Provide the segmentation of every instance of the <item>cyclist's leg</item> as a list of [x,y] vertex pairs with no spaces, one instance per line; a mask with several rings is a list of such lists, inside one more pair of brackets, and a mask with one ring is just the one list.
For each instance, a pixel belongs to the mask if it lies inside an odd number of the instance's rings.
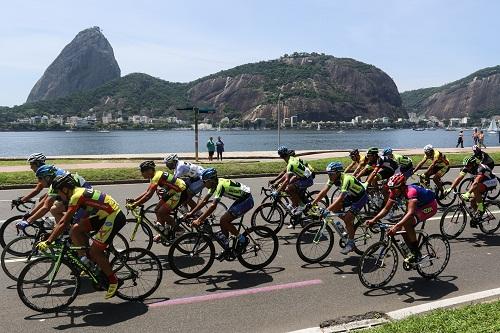
[[164,195],[160,201],[161,205],[160,205],[156,212],[157,218],[159,223],[163,225],[166,223],[171,226],[174,226],[175,220],[170,216],[170,212],[177,207],[181,200],[181,196],[182,192],[178,192],[171,190]]
[[241,199],[235,201],[230,207],[226,213],[221,217],[220,222],[223,232],[229,232],[235,236],[238,236],[238,231],[234,225],[230,222],[242,216],[247,212],[253,208],[254,204],[252,195],[249,195],[248,197]]
[[[95,229],[91,226],[99,220],[95,215],[92,219],[96,221],[92,222],[89,218],[85,218],[81,219],[78,223],[72,224],[70,234],[72,242],[75,246],[89,246],[87,234]],[[82,256],[86,255],[85,250],[79,250],[78,253],[81,257]]]
[[300,197],[299,190],[296,185],[295,183],[287,185],[285,191],[289,194],[293,207],[297,207],[300,203],[301,202]]
[[414,219],[407,222],[404,226],[406,233],[403,237],[411,250],[412,250],[414,254],[418,254],[418,243],[415,230],[415,226],[419,223],[424,221],[430,218],[436,214],[438,206],[436,200],[434,200],[426,205],[422,207],[417,208],[415,212]]
[[444,175],[449,171],[450,167],[449,166],[445,166],[440,168],[435,172],[433,179],[434,182],[441,191],[443,190],[442,184],[441,180]]
[[[354,220],[361,210],[366,204],[368,201],[368,195],[365,193],[360,199],[350,204],[350,207],[346,214],[342,218],[345,223],[349,238],[351,241],[354,237],[355,232],[354,225]],[[348,196],[344,197],[344,202],[352,202]],[[346,205],[343,206],[346,207]]]

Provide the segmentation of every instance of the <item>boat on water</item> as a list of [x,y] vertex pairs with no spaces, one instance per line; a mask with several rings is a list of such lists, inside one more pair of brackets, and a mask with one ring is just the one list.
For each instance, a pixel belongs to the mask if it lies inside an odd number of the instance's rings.
[[342,130],[337,131],[338,134],[344,133],[344,131]]
[[100,133],[108,133],[111,131],[107,130],[100,130],[96,132]]
[[489,126],[487,130],[488,133],[492,134],[496,134],[498,132],[498,128],[495,120],[493,119],[492,119]]
[[448,131],[456,131],[456,128],[448,126],[445,130]]
[[411,130],[418,131],[423,131],[426,129],[424,128],[414,128]]
[[317,131],[320,131],[321,129],[321,127],[319,123],[317,125]]
[[385,127],[379,130],[383,131],[392,130],[394,129],[391,127]]
[[66,133],[74,132],[72,130],[65,130]]
[[426,128],[426,130],[430,131],[434,131],[438,129],[434,127],[428,127],[430,128]]

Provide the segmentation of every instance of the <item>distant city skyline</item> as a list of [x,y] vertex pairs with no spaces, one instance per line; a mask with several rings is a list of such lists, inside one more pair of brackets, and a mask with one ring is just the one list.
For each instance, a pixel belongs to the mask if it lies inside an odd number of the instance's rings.
[[318,52],[340,57],[348,57],[371,64],[383,70],[394,80],[400,92],[408,90],[441,85],[461,78],[481,68],[499,65],[500,44],[497,36],[500,26],[497,16],[500,11],[500,2],[484,0],[361,1],[333,1],[323,0],[297,1],[259,0],[243,3],[225,0],[159,1],[99,1],[71,2],[59,0],[44,2],[30,1],[3,3],[0,26],[0,106],[10,106],[24,103],[32,87],[50,64],[80,30],[99,25],[112,46],[123,75],[135,72],[141,72],[170,81],[186,82],[246,63],[279,58],[285,53],[302,52]]

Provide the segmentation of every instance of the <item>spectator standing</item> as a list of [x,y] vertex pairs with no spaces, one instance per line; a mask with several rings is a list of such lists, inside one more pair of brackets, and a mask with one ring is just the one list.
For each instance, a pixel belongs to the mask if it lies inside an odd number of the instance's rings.
[[478,143],[478,136],[479,134],[477,128],[475,128],[473,133],[472,135],[473,141],[473,145],[477,145]]
[[221,162],[222,160],[222,154],[224,151],[224,145],[223,141],[222,141],[220,136],[218,136],[218,139],[216,143],[217,156],[217,160],[219,160],[219,157]]
[[481,145],[483,148],[487,148],[486,147],[484,144],[484,131],[483,133],[482,129],[478,135],[478,145],[481,149]]
[[213,137],[210,137],[207,143],[208,157],[209,161],[211,161],[213,160],[213,156],[215,151],[215,143],[213,141]]
[[463,140],[463,130],[460,130],[457,143],[456,147],[458,147],[460,144],[462,149],[463,147],[464,149]]

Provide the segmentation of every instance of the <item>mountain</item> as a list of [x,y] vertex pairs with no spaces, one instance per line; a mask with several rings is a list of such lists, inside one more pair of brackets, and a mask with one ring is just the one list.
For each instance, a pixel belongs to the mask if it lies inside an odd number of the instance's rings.
[[99,27],[92,27],[78,33],[74,39],[67,45],[64,48],[58,56],[50,65],[32,89],[27,99],[27,102],[34,102],[44,100],[52,100],[58,98],[67,96],[73,93],[94,89],[109,81],[120,77],[120,69],[117,62],[114,57],[113,49],[108,41],[102,33]]
[[454,117],[470,117],[476,119],[483,117],[489,117],[500,114],[500,66],[496,66],[483,69],[473,73],[464,78],[439,87],[436,87],[414,90],[401,93],[403,105],[409,113],[411,111],[428,116],[435,116],[440,119],[448,119]]
[[9,113],[10,118],[20,114],[24,116],[40,114],[86,115],[103,111],[122,111],[123,115],[141,114],[150,116],[167,115],[176,115],[182,118],[187,118],[186,113],[180,114],[175,111],[176,107],[190,105],[215,107],[217,111],[216,118],[226,117],[244,119],[253,119],[260,117],[275,119],[278,96],[283,103],[283,117],[298,115],[299,119],[312,120],[349,120],[355,116],[359,115],[369,118],[388,116],[394,118],[407,116],[401,106],[401,100],[395,84],[389,76],[376,67],[350,59],[317,54],[295,53],[289,56],[285,55],[279,59],[243,65],[213,74],[188,83],[176,83],[164,81],[145,74],[135,73],[109,82],[96,89],[71,95],[60,99],[25,104],[0,112],[0,118]]

